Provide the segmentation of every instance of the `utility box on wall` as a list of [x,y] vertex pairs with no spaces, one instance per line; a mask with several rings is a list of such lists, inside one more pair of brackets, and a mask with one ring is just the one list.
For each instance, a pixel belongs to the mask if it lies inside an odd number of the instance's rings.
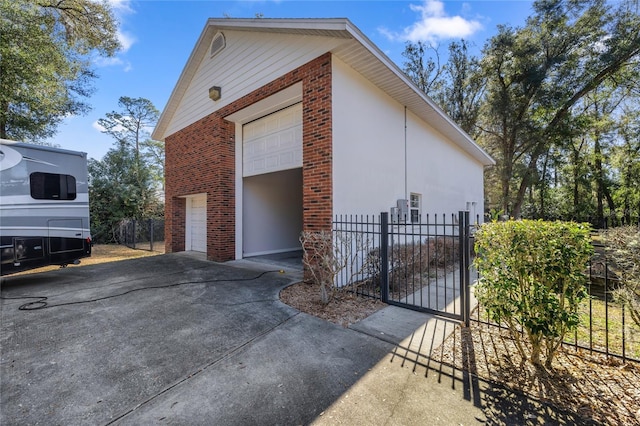
[[409,203],[407,199],[398,199],[397,202],[397,206],[399,221],[402,222],[406,222],[408,218],[409,212]]
[[399,211],[397,207],[391,207],[390,209],[390,213],[391,223],[398,223],[399,221]]

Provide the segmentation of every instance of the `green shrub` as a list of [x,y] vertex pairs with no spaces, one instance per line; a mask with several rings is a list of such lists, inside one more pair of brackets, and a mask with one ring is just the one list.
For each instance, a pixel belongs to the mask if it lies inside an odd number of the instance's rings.
[[494,222],[482,225],[475,236],[477,257],[474,262],[480,273],[481,278],[475,292],[480,303],[484,306],[492,320],[507,326],[523,359],[527,359],[536,366],[542,366],[542,356],[544,351],[546,367],[550,367],[555,353],[567,332],[575,329],[579,325],[578,306],[587,295],[585,284],[587,280],[586,267],[593,252],[588,225],[565,222],[523,221]]

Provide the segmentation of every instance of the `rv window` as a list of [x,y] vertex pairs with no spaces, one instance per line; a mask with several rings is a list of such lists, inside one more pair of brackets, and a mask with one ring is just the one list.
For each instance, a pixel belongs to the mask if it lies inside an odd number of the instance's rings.
[[30,185],[31,195],[34,199],[57,200],[74,200],[76,197],[76,181],[74,177],[70,175],[55,174],[49,173],[35,172],[30,175]]

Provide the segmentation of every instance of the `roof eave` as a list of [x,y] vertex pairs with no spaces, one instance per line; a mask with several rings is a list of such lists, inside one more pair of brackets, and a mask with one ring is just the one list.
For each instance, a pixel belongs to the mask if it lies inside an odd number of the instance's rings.
[[[495,165],[495,160],[487,153],[437,105],[421,90],[417,86],[396,64],[373,43],[355,26],[348,19],[346,25],[346,29],[352,36],[356,40],[375,56],[375,58],[379,61],[409,88],[413,94],[418,96],[422,102],[426,103],[428,108],[432,109],[445,123],[445,125],[454,129],[458,137],[454,138],[454,142],[466,152],[478,161],[485,166],[490,166]],[[413,112],[420,116],[419,110]],[[437,130],[442,131],[438,126],[434,126]],[[405,105],[409,102],[404,101]],[[395,98],[400,101],[403,100]]]

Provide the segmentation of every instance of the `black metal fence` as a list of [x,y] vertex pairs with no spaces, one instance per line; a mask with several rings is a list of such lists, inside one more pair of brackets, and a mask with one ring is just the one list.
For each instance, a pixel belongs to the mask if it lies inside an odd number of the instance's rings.
[[640,227],[640,216],[634,215],[623,215],[619,216],[613,215],[603,217],[602,221],[590,221],[595,229],[606,229],[618,227],[618,226],[633,225]]
[[[400,223],[389,219],[389,213],[383,213],[378,216],[335,216],[333,223],[334,244],[343,254],[347,253],[345,265],[336,279],[337,286],[350,286],[360,296],[376,298],[383,302],[458,320],[468,325],[471,320],[495,326],[477,303],[471,294],[473,284],[480,278],[472,265],[474,231],[478,222],[470,223],[468,212],[460,212],[456,215],[426,215],[420,223]],[[620,284],[604,255],[604,247],[596,246],[596,252],[589,265],[588,297],[580,307],[581,323],[575,332],[567,336],[564,345],[629,360],[640,361],[640,327],[632,321],[625,307],[613,300],[612,293]]]
[[590,278],[587,290],[590,296],[581,309],[583,321],[577,331],[568,339],[567,343],[577,348],[581,348],[609,355],[620,357],[624,360],[629,359],[640,362],[640,326],[632,321],[626,307],[614,300],[612,296],[614,291],[622,285],[602,251],[603,247],[596,245],[596,253],[589,264],[589,274]]
[[470,308],[469,302],[470,268],[470,232],[468,212],[460,212],[456,215],[426,215],[418,222],[404,222],[390,218],[388,213],[382,213],[378,216],[337,216],[333,223],[334,244],[343,253],[349,253],[346,264],[337,280],[337,284],[351,286],[359,295],[378,298],[383,302],[462,321],[468,324]]
[[150,219],[125,219],[120,222],[119,231],[119,239],[120,243],[134,249],[144,249],[153,251],[159,247],[164,240],[164,218],[152,218]]

